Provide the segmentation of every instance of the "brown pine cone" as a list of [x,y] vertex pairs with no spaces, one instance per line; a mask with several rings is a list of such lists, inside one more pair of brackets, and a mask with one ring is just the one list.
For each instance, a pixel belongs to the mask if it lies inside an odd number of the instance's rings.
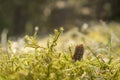
[[81,45],[77,45],[75,49],[74,55],[73,56],[73,60],[78,61],[76,60],[81,60],[82,56],[83,58],[84,49],[83,44],[79,44]]

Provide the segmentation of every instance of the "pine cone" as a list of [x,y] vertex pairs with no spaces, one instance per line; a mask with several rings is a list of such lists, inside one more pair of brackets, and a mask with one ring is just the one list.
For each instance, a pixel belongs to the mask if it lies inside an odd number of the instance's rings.
[[82,56],[83,58],[84,49],[83,44],[79,44],[81,45],[77,45],[75,49],[74,55],[73,56],[73,60],[78,61],[76,60],[81,60]]

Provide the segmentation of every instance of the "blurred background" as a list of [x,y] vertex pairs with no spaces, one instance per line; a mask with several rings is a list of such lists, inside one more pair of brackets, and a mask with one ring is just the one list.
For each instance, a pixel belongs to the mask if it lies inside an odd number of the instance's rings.
[[81,28],[81,26],[85,23],[89,24],[93,22],[98,22],[101,20],[109,23],[110,22],[119,22],[120,20],[120,4],[119,6],[120,0],[0,0],[0,34],[4,31],[6,30],[4,29],[8,30],[8,36],[19,36],[24,34],[28,34],[30,35],[34,33],[34,29],[37,25],[39,28],[39,34],[48,34],[52,32],[54,28],[58,28],[62,26],[66,29],[65,30],[71,29],[72,27],[76,27]]

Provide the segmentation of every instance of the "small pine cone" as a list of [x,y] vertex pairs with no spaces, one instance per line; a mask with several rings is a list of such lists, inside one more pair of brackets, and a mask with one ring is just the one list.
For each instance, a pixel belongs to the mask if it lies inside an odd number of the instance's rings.
[[77,45],[75,49],[74,55],[73,56],[73,60],[78,61],[76,60],[81,60],[82,56],[83,58],[84,49],[83,44],[79,44],[81,45]]

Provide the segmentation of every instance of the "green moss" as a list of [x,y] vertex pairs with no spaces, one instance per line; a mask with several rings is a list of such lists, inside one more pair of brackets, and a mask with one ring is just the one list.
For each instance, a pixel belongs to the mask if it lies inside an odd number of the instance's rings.
[[[48,40],[46,47],[39,46],[36,35],[32,36],[25,36],[25,41],[26,39],[25,46],[28,47],[33,48],[34,50],[33,52],[29,53],[22,53],[17,55],[12,52],[12,50],[8,52],[10,54],[10,58],[8,58],[6,54],[1,54],[0,57],[0,80],[119,80],[120,78],[120,61],[116,59],[113,55],[109,56],[106,55],[108,54],[100,54],[103,55],[101,56],[96,54],[96,50],[92,49],[91,49],[90,45],[89,48],[84,48],[92,55],[88,55],[85,59],[83,59],[80,61],[76,61],[76,62],[72,60],[72,53],[71,48],[69,53],[63,51],[59,52],[57,51],[56,47],[58,43],[59,42],[57,42],[60,36],[60,35],[63,31],[63,29],[59,29],[61,30],[55,30],[55,32],[51,39]],[[108,44],[109,49],[105,52],[113,54],[112,50],[111,52],[112,43],[110,43],[110,39]],[[108,62],[104,61],[106,60],[103,59],[106,58],[108,59]],[[104,56],[104,58],[103,57],[101,57]],[[106,56],[108,57],[105,57]]]

